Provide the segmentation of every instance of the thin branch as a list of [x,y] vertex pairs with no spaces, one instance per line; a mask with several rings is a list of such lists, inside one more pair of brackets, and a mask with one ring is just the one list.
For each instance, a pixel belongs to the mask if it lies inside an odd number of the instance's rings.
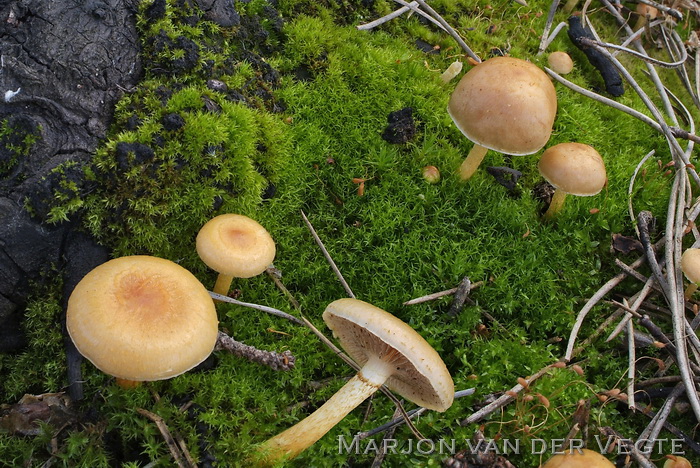
[[[454,294],[458,290],[458,286],[457,287],[430,294],[409,300],[403,303],[405,306],[418,304],[431,301],[445,296]],[[482,286],[485,283],[482,281],[478,281],[478,282],[471,284],[470,291],[472,291]]]
[[281,353],[272,351],[260,350],[252,346],[245,344],[234,339],[223,332],[219,332],[215,348],[215,351],[224,350],[236,356],[241,357],[253,362],[267,366],[276,371],[288,371],[294,368],[296,359],[288,349]]
[[280,310],[267,306],[244,302],[234,299],[230,297],[218,294],[210,291],[209,294],[214,300],[225,302],[257,310],[280,317],[299,325],[304,325],[304,322],[300,319]]
[[439,22],[443,25],[446,30],[467,54],[470,57],[478,63],[482,61],[469,47],[460,36],[438,13],[423,0],[416,0],[419,5]]
[[301,215],[306,225],[330,266],[336,276],[345,290],[349,297],[356,298],[354,294],[330,255],[312,225],[303,211],[301,211]]

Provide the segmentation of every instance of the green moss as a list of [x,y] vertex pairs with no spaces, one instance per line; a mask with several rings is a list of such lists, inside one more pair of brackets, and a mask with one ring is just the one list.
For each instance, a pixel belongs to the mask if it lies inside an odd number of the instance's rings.
[[[305,210],[357,297],[387,309],[415,327],[442,355],[459,389],[476,387],[476,395],[459,401],[446,414],[426,414],[417,425],[428,438],[470,438],[476,426],[457,426],[488,393],[502,391],[560,357],[578,309],[599,286],[616,272],[609,244],[612,233],[633,234],[633,222],[627,213],[629,180],[638,162],[652,148],[658,152],[640,172],[631,197],[636,211],[650,209],[663,221],[670,181],[662,165],[670,159],[663,140],[639,122],[558,86],[559,111],[551,144],[575,140],[593,145],[606,159],[609,186],[597,197],[570,198],[557,221],[544,225],[538,217],[543,205],[531,192],[540,182],[536,156],[512,158],[489,152],[484,165],[507,165],[524,173],[512,195],[482,169],[466,184],[458,181],[455,172],[472,145],[452,124],[444,109],[455,83],[441,84],[439,75],[456,57],[456,43],[414,17],[398,19],[374,31],[358,31],[353,24],[387,13],[395,4],[380,0],[370,7],[351,2],[279,1],[278,10],[288,21],[281,31],[267,2],[238,3],[245,24],[259,26],[258,35],[245,35],[242,28],[219,28],[209,23],[184,21],[199,13],[170,0],[163,18],[148,21],[142,11],[138,21],[148,59],[145,80],[117,104],[112,132],[86,170],[90,189],[77,195],[69,183],[57,201],[56,220],[79,212],[89,230],[118,254],[151,253],[179,261],[210,286],[216,277],[197,260],[193,241],[200,226],[211,216],[228,211],[249,214],[268,228],[279,246],[275,264],[307,316],[323,330],[320,313],[329,302],[345,295],[301,220],[299,210]],[[304,329],[231,305],[218,305],[221,326],[246,343],[267,349],[290,349],[298,358],[296,370],[281,374],[218,352],[214,367],[126,392],[89,365],[85,365],[87,407],[96,409],[101,426],[95,432],[73,427],[64,443],[64,464],[89,466],[87,453],[97,464],[106,458],[128,465],[172,466],[168,449],[154,424],[135,411],[141,407],[161,415],[199,461],[209,455],[230,466],[242,463],[252,447],[298,421],[332,395],[352,372]],[[565,437],[578,400],[620,385],[628,366],[625,354],[597,341],[580,356],[586,375],[559,369],[539,380],[529,392],[545,396],[552,406],[520,400],[486,422],[486,435],[523,439]],[[545,57],[534,57],[548,4],[531,1],[529,7],[438,1],[432,3],[484,58],[495,47],[542,64]],[[31,345],[15,368],[3,360],[4,393],[14,399],[26,391],[54,391],[64,386],[59,336],[52,334],[31,341],[47,340],[55,351],[42,368],[29,362],[40,351]],[[338,452],[338,437],[381,425],[394,412],[392,403],[378,395],[366,420],[363,405],[291,466],[341,466],[349,457]],[[410,307],[400,305],[407,299],[456,286],[464,276],[483,283],[459,317],[448,317],[450,298]],[[267,277],[234,280],[244,300],[292,310]],[[381,138],[390,112],[411,106],[416,123],[416,136],[406,144],[392,145]],[[594,400],[592,421],[630,435],[646,422]],[[48,458],[42,446],[2,436],[0,446],[7,459]],[[385,466],[436,466],[444,455],[389,455]],[[600,80],[574,51],[577,67],[570,79],[590,88]],[[58,298],[51,295],[29,307],[46,317],[58,315]],[[594,310],[579,336],[586,337],[610,310],[603,304]],[[432,186],[421,178],[421,168],[430,163],[441,169],[442,181]],[[413,45],[416,38],[440,46],[440,54],[425,54]],[[197,58],[184,67],[187,40],[196,44]],[[536,457],[526,454],[511,459],[518,466],[535,466]],[[614,26],[598,12],[601,34],[614,34]],[[352,464],[369,465],[373,453],[350,456]],[[628,92],[620,101],[640,109],[640,101]],[[404,449],[411,434],[403,427],[396,433]],[[364,196],[359,196],[353,178],[366,178]],[[215,92],[208,79],[223,81],[229,89]],[[271,183],[276,188],[274,197],[262,197]],[[570,49],[562,37],[552,47]],[[622,288],[627,293],[639,286],[629,281]],[[108,434],[118,434],[119,442],[107,444]]]
[[0,121],[0,177],[10,175],[22,158],[26,158],[34,145],[40,138],[40,129],[37,124],[22,117],[10,117]]

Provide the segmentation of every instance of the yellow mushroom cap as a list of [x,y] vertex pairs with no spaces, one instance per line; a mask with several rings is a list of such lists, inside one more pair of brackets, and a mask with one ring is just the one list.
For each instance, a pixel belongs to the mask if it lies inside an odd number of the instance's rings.
[[276,251],[275,243],[266,229],[251,218],[236,214],[225,214],[213,218],[202,227],[198,234],[196,241],[196,248],[199,255],[206,265],[219,273],[240,278],[250,278],[263,272],[273,262]]
[[455,124],[469,140],[481,146],[500,152],[513,155],[525,155],[537,152],[546,144],[551,134],[557,108],[557,102],[555,89],[551,81],[542,70],[530,62],[510,57],[494,57],[477,65],[463,76],[451,96],[448,105],[448,112]]
[[440,356],[429,343],[407,324],[391,314],[373,305],[356,299],[344,298],[333,302],[327,306],[323,314],[324,320],[344,349],[360,366],[364,365],[372,355],[386,358],[390,356],[396,368],[384,385],[411,401],[426,408],[442,412],[450,407],[454,398],[454,385],[450,374]]
[[700,283],[700,249],[696,248],[688,248],[683,254],[681,260],[681,268],[688,281],[692,283]]
[[129,256],[111,260],[93,269],[76,286],[68,301],[66,321],[68,332],[80,353],[102,371],[119,378],[135,381],[150,381],[170,378],[190,370],[210,355],[217,340],[218,322],[214,304],[206,289],[189,271],[169,260],[147,256]]
[[559,74],[566,74],[570,73],[573,69],[574,65],[573,61],[570,56],[566,52],[560,51],[556,51],[549,54],[548,59],[549,68],[550,68],[555,72]]
[[602,455],[594,451],[587,449],[581,449],[580,453],[578,449],[572,449],[570,453],[568,450],[565,454],[558,454],[549,459],[541,468],[615,468],[615,465]]
[[650,5],[642,3],[638,3],[636,7],[636,13],[642,16],[651,20],[655,19],[658,15],[658,9]]
[[538,165],[541,175],[554,186],[566,193],[581,196],[590,196],[595,195],[601,191],[607,180],[605,166],[600,154],[591,146],[579,143],[562,143],[547,149],[542,155]]

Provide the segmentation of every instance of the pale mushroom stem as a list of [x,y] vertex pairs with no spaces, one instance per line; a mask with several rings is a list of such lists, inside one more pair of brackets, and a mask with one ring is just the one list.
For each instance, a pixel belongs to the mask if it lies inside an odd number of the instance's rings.
[[219,274],[213,290],[215,293],[226,296],[228,295],[234,276],[231,275]]
[[633,31],[637,31],[642,28],[647,24],[647,19],[646,15],[639,15],[637,20],[633,28]]
[[475,144],[460,167],[459,171],[460,177],[463,181],[468,180],[476,171],[488,151],[488,148]]
[[695,283],[690,283],[685,290],[684,296],[685,300],[689,300],[698,288],[698,285]]
[[263,466],[272,465],[284,459],[288,460],[295,457],[322,437],[339,422],[351,411],[379,389],[391,375],[393,368],[391,364],[375,356],[369,360],[356,375],[351,379],[333,396],[313,413],[297,424],[265,442],[259,449],[260,459],[258,463]]
[[568,14],[572,12],[578,3],[579,0],[568,0],[562,9],[563,13]]
[[560,189],[556,189],[553,195],[549,206],[547,210],[543,216],[546,219],[550,219],[559,212],[562,208],[564,204],[566,197],[567,193]]

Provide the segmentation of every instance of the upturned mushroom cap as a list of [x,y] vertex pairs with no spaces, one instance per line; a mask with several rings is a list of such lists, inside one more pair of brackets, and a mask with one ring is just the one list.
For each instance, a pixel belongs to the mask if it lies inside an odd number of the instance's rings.
[[590,196],[595,195],[601,191],[607,181],[605,166],[600,154],[591,146],[579,143],[562,143],[547,149],[542,155],[538,165],[541,175],[555,187],[567,193],[579,196]]
[[655,19],[658,15],[658,9],[650,5],[642,3],[638,3],[635,10],[637,14],[643,17],[647,18],[651,20]]
[[602,455],[594,451],[587,449],[581,449],[581,453],[577,449],[573,449],[571,453],[559,454],[552,457],[541,468],[615,468],[615,465]]
[[695,284],[700,283],[700,249],[694,248],[688,248],[683,254],[681,260],[681,268],[688,281]]
[[442,412],[450,407],[454,398],[454,385],[450,374],[439,355],[413,328],[389,313],[371,304],[356,299],[346,298],[335,301],[328,305],[323,314],[324,320],[344,349],[360,366],[364,365],[372,355],[387,356],[394,354],[393,362],[396,368],[392,376],[386,381],[385,385],[409,400],[426,408]]
[[216,342],[218,331],[218,322],[214,304],[206,289],[189,271],[169,260],[147,256],[129,256],[111,260],[93,269],[76,286],[68,301],[66,321],[68,332],[80,353],[102,371],[116,377],[133,381],[150,381],[170,378],[190,370],[210,355]]
[[456,125],[467,138],[478,145],[500,152],[513,155],[525,155],[537,152],[546,144],[551,134],[557,108],[557,102],[555,89],[551,81],[541,69],[529,62],[511,57],[494,57],[479,64],[464,75],[451,96],[448,106],[448,112]]
[[250,278],[263,272],[273,262],[276,251],[275,243],[266,229],[254,220],[245,216],[236,214],[225,214],[213,218],[200,229],[196,241],[196,248],[199,255],[206,265],[219,273],[240,278]]

